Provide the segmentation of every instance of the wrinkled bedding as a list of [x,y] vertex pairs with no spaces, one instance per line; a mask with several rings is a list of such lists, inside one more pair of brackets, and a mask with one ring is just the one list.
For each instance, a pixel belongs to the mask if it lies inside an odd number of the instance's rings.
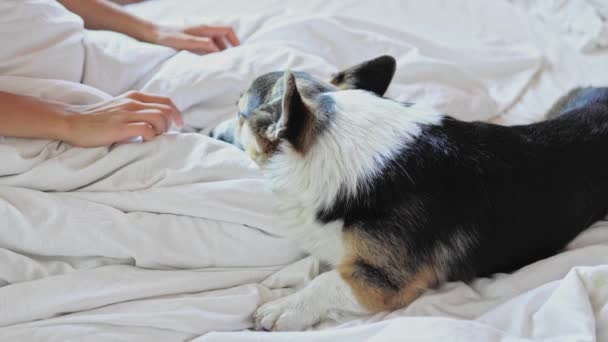
[[[107,148],[79,149],[60,142],[0,137],[0,340],[168,341],[173,340],[220,341],[378,341],[493,340],[516,341],[539,340],[608,341],[608,222],[599,222],[572,242],[565,252],[514,272],[476,280],[472,284],[450,283],[423,296],[406,308],[342,323],[322,322],[314,331],[278,334],[252,331],[251,314],[260,303],[285,294],[285,288],[299,288],[319,273],[319,264],[282,237],[283,223],[275,217],[276,201],[257,168],[240,150],[197,133],[171,133],[147,143],[124,143]],[[608,84],[608,53],[600,49],[592,54],[580,49],[547,22],[522,7],[505,2],[385,1],[381,6],[371,1],[222,1],[223,8],[211,0],[174,2],[163,0],[129,6],[130,11],[167,24],[226,23],[234,25],[244,45],[216,54],[201,56],[140,43],[114,32],[86,32],[83,83],[0,75],[0,89],[78,105],[91,105],[132,89],[168,95],[184,111],[189,129],[205,131],[234,114],[234,103],[246,84],[261,73],[289,68],[327,78],[340,69],[381,54],[391,54],[398,59],[398,71],[386,96],[421,103],[465,120],[485,120],[508,124],[536,121],[557,97],[576,85]]]

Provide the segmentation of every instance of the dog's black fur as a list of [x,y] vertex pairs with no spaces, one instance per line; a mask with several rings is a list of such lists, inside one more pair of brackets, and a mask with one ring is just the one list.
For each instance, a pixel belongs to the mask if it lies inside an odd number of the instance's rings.
[[[603,217],[608,210],[608,120],[608,88],[592,88],[569,97],[561,110],[556,108],[557,118],[531,125],[508,127],[480,122],[467,123],[446,116],[440,124],[424,127],[421,135],[395,158],[366,192],[361,192],[357,198],[342,198],[330,209],[318,213],[319,221],[328,222],[339,219],[344,220],[346,227],[356,227],[379,240],[397,239],[409,256],[415,255],[424,258],[440,244],[451,245],[452,233],[457,229],[473,239],[476,248],[467,248],[466,261],[449,268],[448,280],[465,280],[498,272],[510,271],[556,253],[585,228]],[[425,232],[420,234],[402,234],[404,227],[409,231]],[[426,264],[428,260],[412,261]]]

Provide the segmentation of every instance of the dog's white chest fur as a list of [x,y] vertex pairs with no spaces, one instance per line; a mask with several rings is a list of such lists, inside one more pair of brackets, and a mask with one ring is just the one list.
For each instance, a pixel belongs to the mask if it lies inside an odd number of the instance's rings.
[[312,227],[307,227],[306,231],[293,237],[300,246],[312,255],[322,261],[329,263],[330,265],[335,266],[343,259],[344,253],[344,245],[342,237],[342,224],[339,222],[334,222],[330,224],[322,225],[317,224]]
[[280,214],[289,225],[286,230],[286,237],[294,241],[304,250],[318,259],[335,267],[343,258],[345,251],[342,235],[343,224],[342,221],[336,221],[326,224],[322,224],[316,220],[314,212],[300,205],[292,199],[288,199],[283,196],[279,195],[284,200],[283,205],[280,210]]

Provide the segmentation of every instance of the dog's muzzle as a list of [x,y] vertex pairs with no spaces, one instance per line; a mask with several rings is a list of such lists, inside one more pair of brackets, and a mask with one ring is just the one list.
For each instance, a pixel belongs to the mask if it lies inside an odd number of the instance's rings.
[[240,143],[236,137],[236,131],[237,119],[230,119],[221,123],[209,132],[209,136],[215,139],[223,141],[233,145],[241,149],[243,149]]

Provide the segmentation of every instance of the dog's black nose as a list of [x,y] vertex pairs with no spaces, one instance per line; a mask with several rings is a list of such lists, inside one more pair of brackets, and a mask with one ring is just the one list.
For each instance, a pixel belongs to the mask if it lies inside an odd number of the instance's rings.
[[212,129],[208,134],[208,136],[213,138],[214,136],[214,129]]

